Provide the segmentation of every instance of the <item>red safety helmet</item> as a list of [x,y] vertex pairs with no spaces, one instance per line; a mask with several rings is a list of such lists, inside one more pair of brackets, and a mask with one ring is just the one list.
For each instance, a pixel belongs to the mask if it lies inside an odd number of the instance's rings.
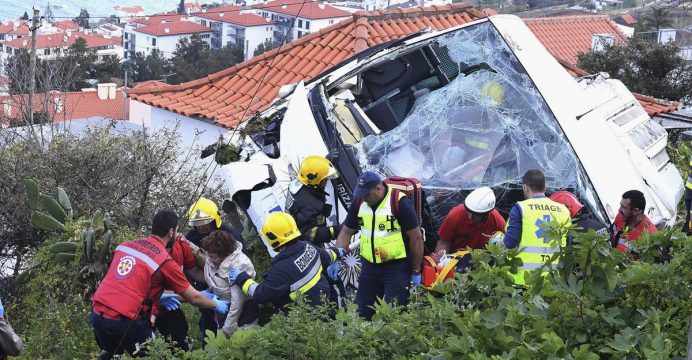
[[574,218],[584,206],[583,204],[579,202],[575,195],[570,192],[566,191],[557,191],[550,196],[550,199],[554,201],[562,204],[566,206],[570,213],[570,217]]

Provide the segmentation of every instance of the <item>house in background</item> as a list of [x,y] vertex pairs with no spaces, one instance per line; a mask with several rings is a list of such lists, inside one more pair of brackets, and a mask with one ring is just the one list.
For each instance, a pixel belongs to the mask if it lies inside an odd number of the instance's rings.
[[210,45],[213,32],[211,28],[199,24],[195,22],[183,15],[176,14],[158,15],[134,19],[128,23],[124,31],[123,44],[126,59],[131,58],[135,52],[140,52],[148,56],[154,48],[161,51],[164,57],[168,58],[172,57],[178,43],[183,38],[189,38],[193,35],[197,35]]
[[349,12],[332,6],[323,2],[304,2],[301,0],[274,0],[266,3],[252,6],[256,13],[265,18],[270,19],[275,22],[274,41],[278,43],[285,41],[287,43],[335,24],[351,16]]
[[189,15],[193,13],[202,11],[203,9],[202,5],[195,3],[190,2],[186,2],[185,1],[184,6],[185,13]]
[[233,45],[243,49],[245,60],[251,58],[258,46],[266,41],[272,41],[275,27],[275,23],[264,18],[250,11],[230,10],[232,11],[211,11],[195,13],[191,17],[199,24],[210,27],[213,31],[213,35],[211,39],[211,48],[218,49],[228,45]]
[[120,19],[120,22],[128,22],[132,19],[138,17],[144,17],[145,15],[144,11],[142,6],[136,5],[138,6],[121,6],[117,5],[112,8],[115,10],[115,16]]
[[26,37],[30,36],[29,25],[26,21],[22,20],[13,20],[5,23],[0,22],[0,41],[5,40],[12,40],[17,38]]

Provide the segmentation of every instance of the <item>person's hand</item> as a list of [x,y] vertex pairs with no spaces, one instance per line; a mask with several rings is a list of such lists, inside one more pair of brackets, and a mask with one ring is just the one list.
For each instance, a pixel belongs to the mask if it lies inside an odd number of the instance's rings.
[[430,254],[430,256],[436,263],[440,261],[440,260],[446,253],[446,251],[444,250],[439,250],[441,251],[434,252]]
[[213,300],[216,304],[215,311],[219,313],[227,313],[228,311],[228,302],[222,300],[214,299]]
[[346,249],[342,248],[336,248],[338,253],[338,258],[342,258],[346,253]]
[[0,317],[4,317],[4,307],[3,307],[1,299],[0,300]]
[[181,303],[179,303],[181,302],[177,299],[176,294],[162,294],[160,299],[159,301],[160,305],[166,309],[168,311],[173,311],[179,308]]
[[208,290],[204,290],[200,292],[200,293],[209,299],[213,300],[218,299],[218,296],[214,294]]
[[338,262],[333,262],[327,269],[327,273],[329,277],[330,278],[335,281],[339,280],[338,279],[338,274],[339,266]]
[[420,273],[418,274],[412,274],[411,279],[411,283],[412,283],[414,287],[419,287],[421,284],[422,275]]
[[243,272],[241,269],[233,268],[229,270],[229,278],[232,283],[234,283],[236,280],[239,274]]

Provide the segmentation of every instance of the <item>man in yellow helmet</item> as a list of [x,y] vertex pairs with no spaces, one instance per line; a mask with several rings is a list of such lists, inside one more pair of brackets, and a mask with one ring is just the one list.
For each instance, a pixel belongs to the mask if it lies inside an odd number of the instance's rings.
[[686,219],[684,225],[683,223],[682,231],[688,233],[688,235],[691,229],[692,231],[692,227],[690,223],[691,219],[692,195],[692,158],[689,163],[690,168],[689,169],[689,173],[686,181],[685,188],[685,194],[684,198],[686,213]]
[[301,234],[293,217],[287,213],[273,212],[268,217],[262,227],[261,234],[271,247],[279,253],[272,259],[272,266],[261,284],[257,282],[245,272],[238,269],[230,269],[229,278],[257,303],[265,303],[270,302],[282,311],[286,311],[285,306],[302,293],[311,305],[321,305],[321,296],[328,296],[329,286],[323,269],[338,260],[344,253],[343,249],[330,248],[326,249],[317,247],[308,242],[301,239]]
[[286,204],[287,212],[293,216],[304,240],[317,244],[331,242],[338,233],[335,226],[328,226],[326,221],[332,210],[332,206],[326,203],[328,194],[324,191],[327,181],[337,176],[336,170],[328,159],[322,156],[309,156],[302,161],[297,178],[298,182],[290,183]]
[[511,210],[503,243],[508,249],[517,247],[525,249],[517,256],[524,261],[517,274],[513,275],[516,285],[526,285],[524,276],[526,272],[536,269],[542,269],[544,273],[557,266],[557,260],[555,260],[549,266],[545,265],[545,261],[551,260],[554,254],[567,245],[566,237],[561,238],[558,245],[549,241],[548,237],[541,225],[555,220],[561,224],[571,225],[570,213],[566,206],[545,197],[546,183],[545,177],[541,170],[533,169],[527,171],[522,178],[524,196],[526,200],[517,202]]
[[[201,248],[201,240],[215,230],[221,230],[233,236],[239,243],[244,244],[244,240],[240,232],[228,225],[223,223],[220,215],[218,206],[212,200],[202,197],[190,207],[188,214],[188,223],[191,228],[185,235],[185,238],[197,248]],[[200,332],[202,335],[202,344],[205,345],[205,331],[208,329],[216,332],[217,323],[214,319],[215,315],[213,311],[200,309],[201,315],[199,321]],[[193,286],[200,291],[204,291],[208,289],[207,283],[200,281],[194,281]],[[255,307],[247,306],[248,312]],[[255,315],[249,314],[250,318]]]

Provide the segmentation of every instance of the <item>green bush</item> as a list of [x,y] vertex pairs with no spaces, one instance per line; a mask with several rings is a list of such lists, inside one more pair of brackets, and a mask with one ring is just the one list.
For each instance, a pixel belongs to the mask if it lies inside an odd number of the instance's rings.
[[[312,308],[298,301],[288,315],[275,315],[266,326],[237,331],[230,339],[220,336],[209,336],[206,352],[199,351],[182,355],[186,359],[369,359],[376,358],[399,359],[624,359],[666,359],[684,356],[692,304],[692,268],[692,242],[681,234],[669,230],[639,240],[640,258],[636,260],[610,248],[606,239],[592,232],[576,235],[573,246],[566,248],[563,255],[563,266],[543,278],[537,271],[529,274],[530,291],[515,288],[507,274],[517,269],[517,251],[490,246],[487,252],[474,252],[475,269],[443,284],[439,290],[446,294],[440,297],[419,289],[414,292],[407,310],[379,302],[372,323],[360,318],[353,304],[337,312],[332,321],[327,307]],[[166,357],[163,353],[151,354],[150,359]],[[493,259],[495,266],[487,265]]]

